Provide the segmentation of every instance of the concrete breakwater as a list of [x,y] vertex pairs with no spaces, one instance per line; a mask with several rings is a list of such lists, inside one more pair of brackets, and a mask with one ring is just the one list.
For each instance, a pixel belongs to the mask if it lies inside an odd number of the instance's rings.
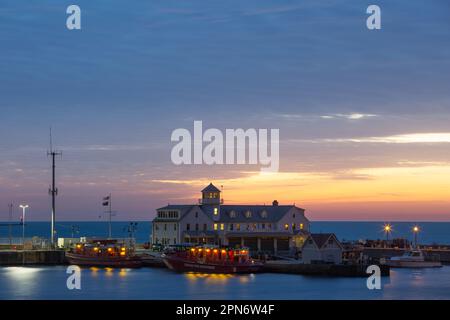
[[[366,272],[368,265],[358,264],[352,265],[320,264],[305,264],[293,261],[285,261],[278,260],[274,261],[267,261],[263,268],[263,272],[276,273],[284,273],[308,275],[321,276],[330,276],[353,277],[367,277],[370,275]],[[382,276],[390,276],[390,268],[385,265],[379,265]]]
[[61,250],[13,250],[6,251],[0,251],[0,266],[25,265],[52,265],[65,264],[65,252]]
[[[362,252],[362,254],[368,257],[373,259],[390,258],[394,256],[400,256],[407,250],[400,248],[370,248],[364,247],[366,248],[358,249],[354,250],[354,252]],[[430,260],[435,259],[439,260],[443,263],[450,263],[450,250],[438,249],[421,249],[426,259]]]

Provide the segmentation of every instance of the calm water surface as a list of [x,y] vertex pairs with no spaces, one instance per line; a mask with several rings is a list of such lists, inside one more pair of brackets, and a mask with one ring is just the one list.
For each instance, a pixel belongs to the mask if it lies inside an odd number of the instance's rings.
[[233,276],[221,275],[177,274],[165,269],[98,269],[94,268],[82,270],[81,290],[68,290],[66,286],[67,275],[65,267],[0,267],[0,299],[450,299],[450,265],[437,269],[393,269],[390,278],[383,278],[383,289],[370,291],[366,286],[366,278],[340,278],[310,277],[298,275],[268,274],[242,275]]

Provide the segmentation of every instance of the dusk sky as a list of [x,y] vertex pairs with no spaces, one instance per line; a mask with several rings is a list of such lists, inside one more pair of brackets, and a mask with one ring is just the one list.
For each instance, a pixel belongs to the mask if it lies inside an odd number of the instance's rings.
[[[24,202],[30,205],[29,220],[50,220],[50,160],[46,155],[49,144],[49,126],[53,127],[54,143],[64,156],[57,161],[58,189],[57,220],[98,220],[103,196],[111,192],[118,220],[151,220],[155,215],[155,209],[166,204],[188,204],[197,202],[202,188],[211,182],[224,188],[223,197],[228,204],[270,204],[275,198],[282,204],[295,204],[306,209],[306,214],[311,220],[450,221],[450,2],[445,0],[383,1],[346,0],[308,1],[266,0],[127,1],[1,0],[0,9],[0,220],[8,220],[8,202],[16,203],[15,220],[19,217],[18,204]],[[204,128],[266,128],[280,129],[280,172],[263,174],[256,165],[174,165],[171,161],[171,132],[179,127],[193,131],[193,120],[202,120]],[[82,29],[69,31],[66,27],[66,7],[71,4],[80,5],[82,12]],[[382,30],[371,31],[366,28],[366,9],[371,3],[381,6]]]

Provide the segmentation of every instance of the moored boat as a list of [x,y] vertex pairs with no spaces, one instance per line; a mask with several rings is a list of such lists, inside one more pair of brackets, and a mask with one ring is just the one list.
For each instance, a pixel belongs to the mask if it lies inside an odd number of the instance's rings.
[[107,239],[109,240],[96,240],[86,243],[78,243],[70,251],[66,253],[66,260],[71,264],[81,266],[114,267],[127,268],[137,268],[143,265],[142,259],[135,255],[132,247],[128,247],[123,244],[119,244],[117,240]]
[[410,250],[412,251],[407,251],[401,256],[396,256],[389,259],[386,263],[389,266],[395,268],[429,268],[442,267],[442,263],[440,261],[426,260],[421,250]]
[[162,256],[163,261],[169,269],[179,272],[224,273],[222,274],[238,273],[254,273],[260,271],[264,264],[251,259],[249,251],[247,248],[235,249],[225,248],[221,248],[214,246],[197,246],[180,250],[165,252]]

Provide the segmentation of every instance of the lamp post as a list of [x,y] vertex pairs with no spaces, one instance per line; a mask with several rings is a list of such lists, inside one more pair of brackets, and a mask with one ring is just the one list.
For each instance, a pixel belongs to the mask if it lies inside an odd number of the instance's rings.
[[389,234],[390,234],[392,230],[392,226],[389,224],[384,225],[384,229],[383,227],[385,234],[386,232],[386,241],[390,240],[389,239]]
[[24,243],[25,237],[25,217],[26,209],[30,206],[26,205],[21,205],[18,207],[22,208],[22,247],[23,245],[22,249],[24,250],[24,246],[25,242]]
[[417,238],[418,234],[420,231],[420,230],[419,226],[415,225],[417,226],[414,226],[412,230],[414,234],[414,245],[416,249],[417,247]]

